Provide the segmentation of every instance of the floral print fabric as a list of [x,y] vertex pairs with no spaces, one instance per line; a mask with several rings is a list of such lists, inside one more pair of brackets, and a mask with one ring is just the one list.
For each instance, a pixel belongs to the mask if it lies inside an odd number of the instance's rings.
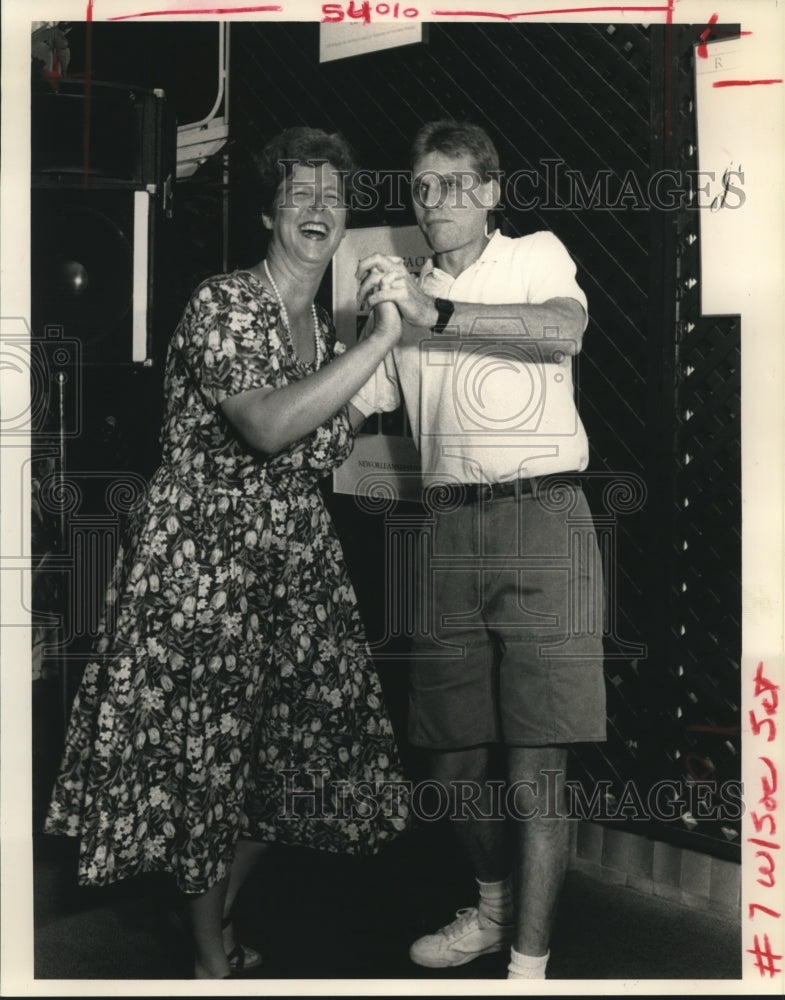
[[[280,322],[278,304],[250,272],[237,272],[207,280],[196,290],[173,337],[167,360],[162,462],[152,480],[146,501],[132,516],[107,595],[107,614],[93,660],[88,664],[73,707],[63,759],[46,822],[46,831],[80,836],[79,882],[100,885],[149,870],[170,870],[184,892],[203,892],[226,874],[238,835],[335,851],[370,852],[405,828],[408,821],[397,750],[339,543],[317,488],[318,480],[349,454],[353,440],[345,409],[303,439],[271,457],[251,452],[224,418],[217,404],[228,396],[257,387],[281,387],[307,375],[315,367],[299,362]],[[330,322],[321,314],[322,356],[329,359],[337,347]]]

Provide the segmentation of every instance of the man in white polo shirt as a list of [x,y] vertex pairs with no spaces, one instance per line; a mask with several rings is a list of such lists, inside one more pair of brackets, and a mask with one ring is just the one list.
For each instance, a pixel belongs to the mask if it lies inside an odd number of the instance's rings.
[[[395,301],[408,327],[405,337],[352,402],[361,416],[397,408],[402,393],[422,461],[424,497],[435,518],[434,541],[421,592],[432,608],[431,627],[413,643],[409,730],[411,743],[429,750],[430,775],[452,792],[456,818],[452,826],[472,862],[479,889],[479,905],[460,910],[453,922],[413,943],[409,956],[420,965],[437,968],[461,965],[481,955],[510,948],[509,978],[544,978],[552,923],[569,856],[564,786],[568,744],[605,739],[605,694],[602,665],[602,580],[591,515],[575,474],[588,466],[588,442],[573,399],[572,358],[580,351],[587,322],[587,299],[575,280],[576,268],[560,240],[545,230],[515,240],[487,230],[487,217],[499,202],[498,155],[488,135],[476,125],[444,121],[423,126],[412,148],[413,199],[417,220],[434,254],[416,281],[399,259],[376,253],[359,263],[360,298],[369,308],[381,301]],[[504,758],[504,795],[491,782],[491,763],[500,748]]]

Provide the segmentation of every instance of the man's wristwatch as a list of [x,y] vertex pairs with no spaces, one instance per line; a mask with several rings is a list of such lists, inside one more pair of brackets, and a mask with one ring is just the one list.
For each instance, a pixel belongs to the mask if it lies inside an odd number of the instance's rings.
[[455,307],[453,302],[447,299],[437,298],[433,301],[438,312],[438,317],[436,323],[431,327],[431,331],[435,334],[441,334],[447,326],[453,314]]

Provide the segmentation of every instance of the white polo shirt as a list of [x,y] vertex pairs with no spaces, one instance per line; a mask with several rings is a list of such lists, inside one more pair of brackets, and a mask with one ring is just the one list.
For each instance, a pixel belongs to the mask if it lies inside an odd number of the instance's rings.
[[[515,324],[496,325],[505,332],[497,337],[478,316],[477,331],[449,329],[417,344],[395,347],[351,402],[365,415],[397,409],[403,396],[421,460],[424,481],[500,482],[560,472],[584,470],[588,463],[588,440],[575,406],[571,356],[565,356],[559,363],[543,362],[535,340],[515,335]],[[576,267],[562,243],[547,230],[515,239],[495,232],[480,257],[456,278],[427,262],[419,278],[427,294],[460,302],[499,304],[541,304],[554,297],[572,297],[587,311],[586,296],[575,281]]]

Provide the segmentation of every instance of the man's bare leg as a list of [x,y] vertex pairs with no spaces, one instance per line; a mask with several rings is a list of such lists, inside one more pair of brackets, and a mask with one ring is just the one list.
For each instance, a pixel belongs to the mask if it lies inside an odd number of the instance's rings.
[[[487,783],[490,755],[488,747],[477,747],[469,749],[435,753],[431,759],[430,776],[445,788],[450,798],[452,820],[451,827],[459,843],[471,861],[476,877],[483,882],[498,882],[509,875],[511,863],[506,825],[499,816]],[[482,819],[496,812],[495,818]]]
[[508,949],[512,934],[513,905],[506,823],[488,785],[489,749],[483,747],[466,750],[441,752],[433,755],[430,777],[443,785],[452,806],[451,828],[471,861],[478,882],[479,906],[460,909],[455,920],[438,930],[415,941],[409,955],[416,964],[435,968],[462,965],[482,955]]
[[508,750],[509,784],[516,789],[515,798],[516,857],[515,870],[516,928],[513,948],[522,956],[537,957],[547,956],[553,923],[569,857],[569,828],[566,813],[565,775],[568,750],[560,746],[513,747]]

